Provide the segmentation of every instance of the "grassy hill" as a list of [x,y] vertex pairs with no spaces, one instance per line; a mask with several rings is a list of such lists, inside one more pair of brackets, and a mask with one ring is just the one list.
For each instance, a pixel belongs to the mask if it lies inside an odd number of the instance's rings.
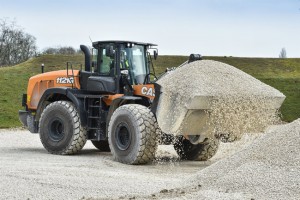
[[[227,63],[236,67],[283,92],[287,97],[281,109],[283,121],[291,121],[300,117],[300,58],[279,59],[275,58],[246,58],[224,57],[206,57],[203,59],[211,59]],[[5,128],[21,126],[21,124],[18,119],[18,110],[22,109],[21,104],[21,98],[23,93],[26,93],[27,82],[30,77],[41,72],[40,64],[45,63],[45,71],[52,71],[66,68],[66,62],[70,61],[83,64],[83,56],[81,55],[72,56],[58,55],[44,55],[32,59],[13,67],[0,68],[0,128]],[[184,56],[159,56],[157,60],[154,63],[156,74],[160,74],[168,67],[175,67],[186,61],[188,57]]]

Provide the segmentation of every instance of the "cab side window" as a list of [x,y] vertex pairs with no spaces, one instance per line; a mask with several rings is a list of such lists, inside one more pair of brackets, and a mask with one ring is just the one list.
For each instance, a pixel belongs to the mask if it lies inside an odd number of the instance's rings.
[[111,57],[107,56],[106,51],[106,49],[105,48],[101,48],[99,54],[100,52],[100,62],[99,73],[103,75],[110,75],[114,74],[114,59]]
[[93,48],[92,51],[92,66],[94,67],[94,71],[96,71],[97,73],[98,69],[97,59],[98,57],[98,49]]

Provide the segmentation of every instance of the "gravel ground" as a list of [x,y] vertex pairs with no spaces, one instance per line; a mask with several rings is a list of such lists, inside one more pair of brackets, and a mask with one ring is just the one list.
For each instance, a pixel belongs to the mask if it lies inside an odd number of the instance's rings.
[[139,199],[249,199],[299,199],[300,193],[300,156],[299,152],[300,142],[300,119],[288,124],[271,127],[266,133],[246,134],[239,141],[232,143],[221,143],[219,150],[215,156],[208,162],[182,162],[176,161],[177,157],[171,146],[159,146],[158,161],[150,165],[138,166],[125,165],[112,161],[111,154],[98,152],[88,141],[81,154],[72,156],[60,156],[48,154],[41,144],[38,136],[23,130],[0,130],[0,180],[0,193],[1,199],[128,199],[132,198]]
[[199,170],[207,166],[212,162],[173,162],[176,157],[175,152],[171,146],[159,146],[159,157],[157,162],[149,165],[134,166],[123,164],[113,161],[110,153],[103,153],[94,148],[92,144],[88,141],[80,154],[71,156],[61,156],[49,154],[43,147],[39,139],[38,135],[32,134],[24,130],[0,130],[0,199],[70,199],[93,198],[106,198],[108,199],[117,198],[128,195],[134,196],[147,195],[158,192],[163,189],[169,189],[177,186],[182,179]]

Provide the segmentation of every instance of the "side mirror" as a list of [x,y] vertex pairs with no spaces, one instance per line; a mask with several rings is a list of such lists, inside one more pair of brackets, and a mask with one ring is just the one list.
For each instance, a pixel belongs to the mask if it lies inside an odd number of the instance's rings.
[[158,56],[158,55],[157,51],[152,52],[154,53],[154,59],[156,60]]
[[109,45],[108,44],[105,48],[106,52],[106,56],[111,58],[114,57],[114,51],[113,46]]

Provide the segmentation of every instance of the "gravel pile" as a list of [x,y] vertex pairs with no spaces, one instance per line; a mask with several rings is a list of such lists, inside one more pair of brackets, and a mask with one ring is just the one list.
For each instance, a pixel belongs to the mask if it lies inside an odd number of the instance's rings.
[[200,171],[187,182],[193,183],[195,185],[201,185],[201,189],[194,193],[187,195],[194,199],[198,197],[207,197],[204,199],[222,199],[221,197],[229,196],[229,199],[249,199],[298,199],[300,196],[300,156],[299,152],[300,142],[300,118],[292,123],[278,126],[255,140],[255,142],[236,153],[227,159],[223,159]]
[[206,111],[209,118],[205,123],[212,128],[209,133],[211,137],[216,136],[220,138],[224,141],[233,141],[241,138],[242,133],[263,131],[267,126],[278,122],[277,111],[285,97],[282,93],[238,69],[234,67],[220,62],[208,60],[201,60],[186,65],[171,72],[167,75],[161,78],[158,82],[162,87],[162,93],[158,108],[157,117],[159,125],[163,132],[177,135],[181,134],[183,125],[188,126],[184,120],[193,99],[201,97],[203,101],[207,99],[209,107]]

